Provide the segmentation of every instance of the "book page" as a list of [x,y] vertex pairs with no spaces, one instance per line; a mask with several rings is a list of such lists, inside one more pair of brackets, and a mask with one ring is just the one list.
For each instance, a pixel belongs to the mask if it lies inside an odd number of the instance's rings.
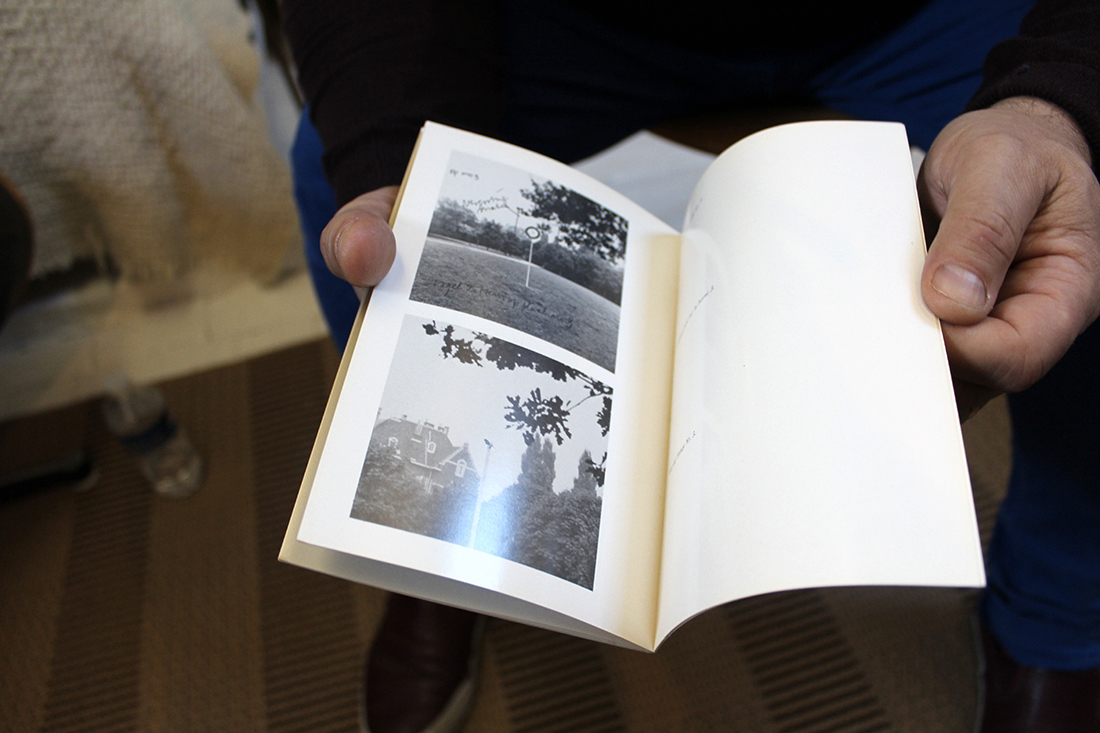
[[961,436],[941,333],[918,290],[925,249],[908,146],[900,124],[832,121],[789,124],[748,137],[718,158],[696,188],[685,223],[675,362],[674,401],[658,640],[695,614],[726,601],[778,590],[808,587],[864,585],[979,586],[985,580]]
[[613,191],[564,165],[502,143],[432,124],[422,134],[394,224],[399,259],[361,315],[302,489],[284,548],[284,559],[364,582],[595,638],[651,649],[655,626],[679,238],[675,231]]

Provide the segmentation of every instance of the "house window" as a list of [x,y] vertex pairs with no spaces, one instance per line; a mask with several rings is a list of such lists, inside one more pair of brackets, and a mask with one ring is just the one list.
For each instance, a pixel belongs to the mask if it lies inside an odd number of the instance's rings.
[[465,459],[459,459],[456,464],[455,476],[459,478],[463,477],[467,466]]
[[388,445],[390,448],[397,449],[399,445],[399,440],[395,437],[390,437],[388,440]]
[[436,448],[435,442],[429,440],[426,445],[426,449],[427,453],[431,454],[435,452]]

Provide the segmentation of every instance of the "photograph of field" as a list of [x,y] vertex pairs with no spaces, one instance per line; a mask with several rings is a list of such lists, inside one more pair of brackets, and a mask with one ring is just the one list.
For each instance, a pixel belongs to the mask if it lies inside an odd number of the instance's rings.
[[566,349],[610,371],[614,371],[627,232],[625,218],[569,188],[508,165],[462,153],[455,153],[441,189],[410,296],[413,300],[468,313],[512,327]]
[[500,254],[430,237],[426,243],[411,296],[414,300],[478,315],[549,341],[614,372],[619,316],[619,306],[562,277],[541,268],[532,268],[529,285],[525,285],[526,263]]

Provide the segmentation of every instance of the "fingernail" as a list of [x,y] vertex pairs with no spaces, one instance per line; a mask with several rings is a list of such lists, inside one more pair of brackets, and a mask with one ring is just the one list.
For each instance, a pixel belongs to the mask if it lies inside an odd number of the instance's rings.
[[938,269],[931,282],[933,288],[948,298],[966,307],[976,310],[983,310],[986,304],[987,292],[983,282],[974,272],[954,264],[945,264]]
[[345,237],[351,227],[358,219],[354,218],[344,223],[338,230],[333,237],[332,250],[333,257],[338,261]]

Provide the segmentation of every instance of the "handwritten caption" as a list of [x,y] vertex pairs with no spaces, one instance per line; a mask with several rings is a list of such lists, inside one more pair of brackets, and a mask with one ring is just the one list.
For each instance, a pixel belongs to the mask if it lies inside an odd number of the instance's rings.
[[679,459],[685,450],[692,442],[696,437],[697,433],[693,430],[681,445],[669,467],[667,473],[671,475]]
[[698,299],[686,318],[677,338],[677,345],[682,338],[684,333],[687,329],[688,324],[691,322],[697,311],[705,300],[713,293],[715,289],[714,285],[711,285],[709,289]]
[[556,322],[567,328],[572,328],[574,324],[574,317],[556,312],[542,303],[526,301],[501,291],[469,283],[434,279],[424,283],[425,289],[448,300],[453,300],[459,297],[465,298],[472,297],[485,302],[493,302],[501,308],[532,315],[537,315]]

